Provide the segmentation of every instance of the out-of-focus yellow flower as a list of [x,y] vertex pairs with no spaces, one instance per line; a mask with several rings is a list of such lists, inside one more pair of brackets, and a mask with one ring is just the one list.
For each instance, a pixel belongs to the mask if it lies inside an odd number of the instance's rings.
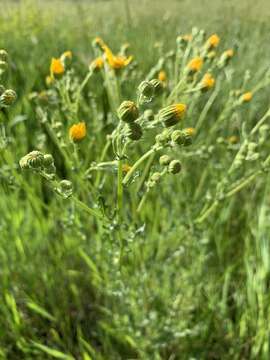
[[241,97],[241,101],[244,102],[249,102],[251,101],[253,96],[252,92],[248,92],[244,93]]
[[102,69],[104,65],[104,61],[102,57],[99,57],[97,58],[91,62],[90,66],[90,70],[91,69],[95,71],[101,70]]
[[210,73],[206,73],[203,77],[201,81],[201,85],[203,89],[207,90],[212,88],[215,84],[215,80],[211,74]]
[[60,56],[64,58],[72,59],[72,52],[70,51],[66,51]]
[[239,142],[239,137],[235,135],[230,136],[228,139],[227,139],[230,144],[235,144]]
[[70,127],[69,132],[69,136],[72,141],[77,142],[78,142],[84,139],[86,135],[86,126],[85,122],[82,122],[75,124]]
[[182,36],[183,40],[187,42],[190,42],[193,38],[192,34],[186,34]]
[[61,60],[62,59],[56,58],[52,58],[50,68],[50,73],[52,78],[54,78],[54,76],[60,76],[64,73],[65,69],[63,64]]
[[122,170],[124,173],[128,173],[129,171],[132,167],[128,164],[127,163],[122,165]]
[[233,49],[229,49],[224,52],[224,53],[227,58],[232,58],[234,55],[234,50]]
[[193,136],[196,134],[196,129],[191,127],[189,128],[184,129],[185,131],[188,135]]
[[118,56],[114,55],[110,49],[107,45],[105,45],[102,47],[105,53],[106,57],[106,59],[111,68],[116,69],[116,70],[121,69],[125,67],[132,61],[133,57],[131,56],[127,57],[119,55]]
[[99,46],[101,49],[105,44],[102,38],[101,37],[97,37],[93,40],[93,44]]
[[208,39],[207,38],[206,45],[207,49],[211,49],[215,48],[219,45],[220,41],[220,39],[218,35],[216,34],[211,35]]
[[166,72],[163,70],[159,72],[158,76],[158,80],[164,83],[165,81],[166,83],[167,77]]
[[196,57],[194,58],[188,63],[187,67],[189,71],[193,72],[197,72],[202,68],[203,64],[203,59],[200,57]]

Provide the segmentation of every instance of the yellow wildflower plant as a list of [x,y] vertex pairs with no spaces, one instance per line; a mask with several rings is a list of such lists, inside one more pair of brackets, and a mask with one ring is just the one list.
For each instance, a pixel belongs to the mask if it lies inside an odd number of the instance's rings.
[[79,122],[79,123],[72,125],[69,130],[69,135],[70,139],[74,142],[78,142],[84,139],[86,135],[86,126],[85,122]]
[[203,64],[203,60],[200,56],[196,57],[191,60],[190,61],[187,66],[188,70],[192,72],[196,72],[200,71],[201,67],[202,69]]

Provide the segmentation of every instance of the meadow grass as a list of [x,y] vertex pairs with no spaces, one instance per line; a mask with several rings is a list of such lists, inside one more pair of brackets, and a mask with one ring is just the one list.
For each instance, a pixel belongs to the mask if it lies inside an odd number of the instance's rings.
[[[17,99],[13,105],[1,111],[0,224],[0,359],[80,359],[84,360],[133,359],[269,359],[269,296],[270,252],[269,225],[270,205],[269,158],[269,65],[270,47],[268,39],[270,6],[267,1],[183,1],[130,0],[128,12],[124,1],[23,1],[19,3],[1,0],[0,5],[0,47],[9,52],[9,68],[1,79],[1,84],[16,91]],[[155,113],[169,104],[180,66],[175,69],[173,65],[177,36],[193,32],[196,44],[192,42],[195,55],[200,50],[204,39],[200,29],[205,29],[206,38],[215,32],[221,37],[217,55],[232,47],[236,53],[229,64],[217,70],[209,63],[216,80],[214,88],[204,92],[192,92],[197,85],[187,81],[172,100],[187,103],[187,114],[180,128],[195,128],[196,132],[192,145],[185,147],[159,145],[162,149],[140,165],[124,187],[126,173],[122,173],[122,164],[128,162],[131,167],[155,144],[155,137],[161,130],[143,123],[143,137],[126,153],[121,141],[126,141],[126,129],[116,116],[116,109],[123,100],[138,101],[138,84],[159,71],[158,61],[163,58],[168,81],[162,98],[140,104],[140,113],[152,106]],[[92,75],[79,97],[79,110],[75,110],[68,96],[76,92],[88,72],[88,66],[101,51],[91,44],[98,35],[116,52],[128,41],[135,62],[126,67],[118,78],[109,68]],[[33,150],[52,154],[58,178],[48,176],[44,168],[22,170],[18,161]],[[45,80],[49,72],[51,57],[57,58],[66,50],[72,51],[72,70],[48,87]],[[160,181],[151,179],[152,173],[161,173],[158,156],[168,154],[181,162],[182,171],[174,176],[166,171]],[[87,135],[83,141],[76,143],[69,142],[69,128],[81,121],[86,121]],[[106,155],[101,159],[106,141],[115,128],[115,153],[109,144]],[[253,92],[252,100],[243,104],[239,99],[246,92]],[[63,178],[72,181],[72,194],[67,183],[62,183]],[[140,212],[135,211],[146,193]],[[120,81],[121,92],[118,99],[116,91]]]

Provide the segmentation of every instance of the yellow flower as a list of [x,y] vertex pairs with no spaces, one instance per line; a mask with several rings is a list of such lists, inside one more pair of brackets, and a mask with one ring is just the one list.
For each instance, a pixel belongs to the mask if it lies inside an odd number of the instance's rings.
[[215,80],[211,74],[210,73],[206,73],[202,79],[201,82],[202,88],[206,90],[211,89],[215,84]]
[[102,48],[105,44],[102,38],[98,37],[96,37],[93,42],[93,44],[98,46],[98,47]]
[[190,136],[194,136],[196,132],[196,129],[191,127],[189,128],[184,129],[185,132]]
[[167,79],[166,72],[162,70],[162,71],[159,72],[158,77],[159,81],[164,82],[162,83],[166,82]]
[[49,86],[53,83],[54,79],[49,75],[47,77],[46,75],[45,81],[47,86]]
[[112,52],[108,46],[105,45],[102,47],[105,53],[106,57],[107,60],[111,68],[116,69],[121,69],[125,67],[132,61],[133,57],[131,56],[127,57],[118,55],[119,56],[115,56]]
[[203,59],[200,57],[196,57],[194,58],[189,62],[187,66],[190,71],[193,72],[197,72],[202,68],[203,64]]
[[234,50],[233,49],[229,49],[224,52],[224,53],[227,58],[229,58],[233,57],[234,54]]
[[64,58],[72,59],[72,52],[70,51],[66,51],[60,56]]
[[103,68],[104,64],[104,61],[102,57],[99,57],[92,61],[91,65],[90,63],[90,68],[94,70],[95,71],[97,71]]
[[72,141],[77,142],[78,142],[84,139],[86,135],[86,126],[85,122],[82,122],[75,124],[70,127],[69,132],[69,136]]
[[210,36],[206,42],[206,45],[207,49],[212,49],[217,47],[220,41],[220,39],[218,35],[216,34],[214,34]]
[[122,166],[122,170],[124,173],[128,173],[131,168],[133,168],[128,164],[123,164]]
[[62,59],[56,58],[52,58],[50,68],[51,77],[53,78],[55,74],[55,76],[59,76],[63,74],[65,70],[64,66],[61,60]]
[[241,97],[241,101],[244,102],[249,102],[251,101],[253,96],[252,92],[248,92],[244,93]]
[[227,139],[230,144],[235,144],[239,142],[239,140],[238,136],[234,135],[231,136]]
[[193,38],[192,34],[187,34],[183,35],[182,39],[183,37],[183,41],[184,40],[187,42],[191,41]]

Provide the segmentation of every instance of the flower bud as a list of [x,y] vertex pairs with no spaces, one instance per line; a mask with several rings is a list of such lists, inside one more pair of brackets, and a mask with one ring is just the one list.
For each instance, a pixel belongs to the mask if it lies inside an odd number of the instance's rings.
[[142,136],[143,135],[142,128],[138,123],[133,122],[128,124],[127,137],[135,141],[139,140]]
[[2,73],[6,71],[8,67],[8,63],[6,61],[0,60],[0,72]]
[[56,173],[56,168],[54,164],[53,163],[48,166],[46,166],[46,173],[52,175]]
[[171,138],[173,142],[179,145],[188,146],[192,144],[192,137],[194,136],[195,132],[196,131],[192,128],[186,128],[188,129],[180,130],[176,130],[172,133]]
[[169,165],[168,170],[170,173],[175,174],[179,173],[181,170],[181,164],[179,160],[172,160]]
[[156,79],[152,79],[150,82],[151,86],[152,85],[154,89],[154,95],[158,96],[162,93],[164,89],[164,85],[163,84],[160,80]]
[[62,191],[67,191],[72,190],[72,182],[68,180],[64,180],[60,181],[60,187]]
[[44,156],[43,163],[44,167],[48,167],[52,165],[53,163],[54,165],[54,160],[51,154],[45,154]]
[[0,60],[6,62],[7,62],[8,58],[8,52],[7,54],[6,50],[2,49],[0,49]]
[[170,138],[169,133],[167,129],[166,129],[160,134],[156,135],[155,139],[157,144],[161,145],[165,145],[169,142]]
[[145,120],[150,122],[154,120],[154,114],[153,110],[149,109],[148,109],[144,111],[143,116],[143,117]]
[[8,106],[12,105],[15,101],[17,96],[15,91],[11,90],[12,89],[8,89],[4,91],[4,92],[0,97],[0,105],[4,106]]
[[169,165],[171,161],[171,157],[167,155],[162,155],[159,159],[159,161],[160,165],[164,166],[168,166]]
[[39,151],[35,150],[26,155],[22,158],[21,159],[19,163],[20,163],[20,167],[23,169],[34,168],[34,169],[39,168],[43,165],[44,158],[43,154]]
[[121,120],[127,123],[132,123],[139,117],[139,113],[138,109],[136,105],[133,101],[124,101],[120,106],[118,109],[118,115]]
[[148,99],[150,99],[154,96],[155,90],[154,86],[151,82],[147,81],[142,81],[138,87],[138,91],[139,95],[143,96]]
[[155,183],[159,181],[161,176],[162,175],[158,172],[156,172],[152,174],[150,180],[151,181],[155,182]]
[[253,96],[252,92],[247,92],[243,94],[240,98],[240,102],[242,103],[246,103],[251,101]]
[[171,105],[166,107],[166,108],[161,109],[159,113],[159,117],[160,121],[164,124],[165,127],[169,127],[173,126],[179,122],[183,117],[186,111],[186,105],[184,104],[174,104],[176,105]]

